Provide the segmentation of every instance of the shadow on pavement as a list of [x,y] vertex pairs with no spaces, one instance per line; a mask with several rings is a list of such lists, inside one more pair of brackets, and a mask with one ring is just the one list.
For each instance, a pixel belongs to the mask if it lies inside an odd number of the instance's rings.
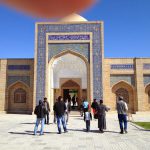
[[[28,124],[26,125],[31,124],[35,124],[35,122],[33,123],[19,123],[22,124]],[[49,125],[52,124],[54,123],[49,123]],[[47,125],[46,123],[45,125]]]
[[[75,131],[82,132],[86,132],[86,129],[68,129],[68,131]],[[104,131],[104,133],[108,133],[106,132],[111,133],[119,134],[119,132],[113,131]],[[95,133],[100,133],[99,130],[91,130],[88,132]]]
[[[45,134],[57,134],[57,132],[46,132],[44,131]],[[27,133],[32,133],[33,135],[33,131],[24,131]],[[40,131],[36,132],[39,133],[39,132]]]
[[[27,131],[23,132],[7,132],[11,134],[25,135],[34,135],[34,132],[32,131]],[[44,132],[44,134],[57,134],[57,132]],[[41,133],[39,131],[36,133]]]
[[11,134],[12,134],[25,135],[33,135],[33,133],[21,132],[7,132]]
[[34,123],[19,123],[22,124],[36,124]]

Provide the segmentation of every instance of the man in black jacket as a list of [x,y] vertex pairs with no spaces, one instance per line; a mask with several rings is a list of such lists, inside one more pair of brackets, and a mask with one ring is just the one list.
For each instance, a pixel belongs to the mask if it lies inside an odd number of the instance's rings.
[[66,106],[64,102],[63,101],[62,97],[60,96],[59,95],[58,100],[54,105],[54,111],[56,115],[57,119],[58,133],[59,134],[61,134],[61,123],[62,123],[64,131],[64,132],[68,132],[67,131],[65,120],[65,116]]
[[37,106],[36,107],[34,111],[34,114],[36,114],[37,118],[34,130],[34,135],[38,134],[37,133],[38,127],[41,122],[41,126],[40,135],[43,135],[44,126],[45,120],[46,109],[45,108],[42,101],[40,99],[39,101],[39,105]]

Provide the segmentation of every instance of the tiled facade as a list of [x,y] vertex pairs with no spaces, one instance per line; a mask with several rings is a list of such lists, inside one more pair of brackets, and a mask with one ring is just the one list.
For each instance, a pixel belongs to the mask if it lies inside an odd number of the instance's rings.
[[[89,101],[91,102],[93,98],[102,99],[104,100],[104,103],[110,107],[113,112],[115,110],[116,100],[116,92],[120,89],[125,91],[128,93],[129,103],[128,103],[130,112],[145,111],[150,111],[150,106],[148,94],[150,90],[150,58],[129,58],[112,58],[108,59],[103,57],[104,53],[103,46],[103,22],[82,22],[80,23],[36,23],[35,50],[35,59],[0,59],[0,111],[3,112],[32,113],[35,106],[38,100],[46,96],[49,90],[51,96],[53,93],[47,84],[49,83],[48,76],[49,76],[48,71],[50,65],[55,59],[64,55],[67,53],[70,53],[79,57],[84,60],[88,69],[87,76],[88,82],[88,86],[87,90],[88,96]],[[14,94],[15,90],[21,88],[27,92],[27,98],[26,103],[20,104],[14,104]],[[54,101],[52,95],[49,101],[52,109],[53,103],[50,101]],[[59,95],[59,92],[57,88],[56,91]],[[68,79],[63,79],[66,81]]]
[[[77,41],[84,42],[80,40],[81,36],[81,35],[91,33],[92,35],[89,42],[91,45],[93,53],[92,54],[92,60],[93,65],[92,69],[93,79],[91,79],[93,83],[93,91],[92,93],[93,97],[97,98],[99,99],[103,97],[102,73],[102,64],[103,52],[102,48],[101,43],[103,43],[103,40],[101,36],[103,31],[102,26],[103,26],[102,22],[85,22],[77,23],[73,22],[75,23],[56,23],[58,24],[50,23],[37,23],[37,34],[36,38],[37,42],[37,47],[36,52],[37,54],[35,60],[36,58],[36,70],[35,74],[37,82],[35,86],[36,90],[36,99],[43,99],[44,96],[45,98],[46,92],[46,74],[46,66],[48,65],[46,61],[47,57],[46,46],[47,48],[47,41],[45,40],[48,40],[46,36],[49,34],[53,34],[58,33],[56,34],[66,35],[66,33],[71,36],[74,33],[76,36],[78,33],[78,37],[76,37],[76,40],[72,39],[73,43],[77,43]],[[85,41],[87,43],[88,37]],[[97,79],[99,82],[99,84],[97,84]],[[66,39],[62,41],[64,42],[65,41],[66,43]],[[61,41],[58,38],[57,41]],[[68,39],[69,43],[70,39]]]

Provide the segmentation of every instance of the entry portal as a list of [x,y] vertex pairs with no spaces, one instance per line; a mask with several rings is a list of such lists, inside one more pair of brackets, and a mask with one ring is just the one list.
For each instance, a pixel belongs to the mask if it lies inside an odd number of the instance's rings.
[[67,98],[68,102],[70,102],[72,108],[74,109],[76,107],[77,109],[80,105],[80,96],[79,98],[80,94],[79,96],[79,90],[73,89],[64,89],[63,92],[63,97],[65,101]]

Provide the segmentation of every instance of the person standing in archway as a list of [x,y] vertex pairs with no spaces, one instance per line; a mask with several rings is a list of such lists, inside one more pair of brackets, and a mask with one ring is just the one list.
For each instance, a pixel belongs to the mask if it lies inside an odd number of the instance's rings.
[[[119,123],[121,132],[120,130],[120,134],[123,134],[124,132],[127,133],[127,115],[128,107],[125,101],[124,102],[124,98],[121,96],[119,96],[119,101],[117,103],[117,108]],[[124,123],[124,128],[123,126]]]
[[75,95],[72,97],[73,109],[75,109],[76,100]]
[[67,124],[69,120],[69,116],[71,109],[71,105],[69,101],[68,103],[68,99],[65,99],[66,110],[65,114],[65,118],[66,124]]

